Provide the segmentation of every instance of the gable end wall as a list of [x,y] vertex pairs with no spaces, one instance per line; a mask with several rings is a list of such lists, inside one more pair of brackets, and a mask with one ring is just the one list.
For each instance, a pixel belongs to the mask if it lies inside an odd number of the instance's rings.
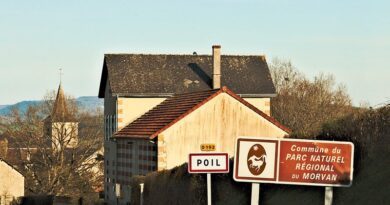
[[273,137],[284,137],[287,133],[267,120],[226,93],[222,93],[208,102],[161,133],[158,137],[158,170],[169,169],[182,164],[188,161],[188,154],[192,152],[200,152],[200,145],[204,143],[212,143],[216,145],[216,152],[228,152],[230,156],[234,156],[234,145],[237,136],[250,136]]

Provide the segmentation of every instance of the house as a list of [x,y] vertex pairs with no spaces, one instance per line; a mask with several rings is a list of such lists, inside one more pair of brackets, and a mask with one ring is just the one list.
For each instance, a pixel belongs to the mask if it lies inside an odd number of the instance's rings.
[[[240,135],[246,135],[284,137],[290,131],[270,116],[270,98],[275,96],[275,90],[266,61],[264,56],[252,56],[220,55],[221,46],[213,46],[213,55],[154,55],[132,54],[109,54],[105,55],[99,91],[99,97],[104,99],[105,137],[104,143],[105,149],[105,201],[111,204],[117,203],[117,197],[122,192],[127,192],[130,177],[134,175],[144,175],[152,171],[168,169],[186,162],[189,152],[199,152],[201,143],[215,143],[219,152],[227,152],[233,156],[235,138]],[[121,195],[118,202],[126,203],[126,196]]]
[[3,205],[8,205],[15,199],[19,197],[24,196],[24,176],[17,170],[11,165],[1,158],[0,159],[0,204]]

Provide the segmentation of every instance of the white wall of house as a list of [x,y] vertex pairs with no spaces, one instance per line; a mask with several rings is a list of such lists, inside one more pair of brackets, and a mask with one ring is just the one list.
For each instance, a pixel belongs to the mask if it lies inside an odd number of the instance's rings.
[[187,162],[189,153],[194,152],[200,152],[200,145],[204,143],[211,143],[216,145],[216,152],[227,152],[230,156],[234,156],[234,149],[235,139],[240,136],[283,137],[289,133],[284,131],[258,114],[257,113],[226,93],[222,93],[217,96],[164,131],[158,137],[158,170],[169,169]]
[[0,159],[0,203],[1,205],[5,204],[7,205],[15,198],[19,197],[24,196],[24,176],[22,175],[12,167],[11,166]]

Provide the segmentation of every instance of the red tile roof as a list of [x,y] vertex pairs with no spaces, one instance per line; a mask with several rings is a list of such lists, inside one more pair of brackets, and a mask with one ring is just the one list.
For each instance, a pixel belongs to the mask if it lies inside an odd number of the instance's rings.
[[114,134],[114,137],[121,138],[119,137],[146,138],[152,139],[175,123],[183,118],[216,96],[221,93],[226,93],[233,97],[281,129],[288,133],[292,132],[273,118],[263,112],[234,93],[226,87],[220,89],[203,91],[175,95],[172,97],[167,99],[143,115],[120,130]]

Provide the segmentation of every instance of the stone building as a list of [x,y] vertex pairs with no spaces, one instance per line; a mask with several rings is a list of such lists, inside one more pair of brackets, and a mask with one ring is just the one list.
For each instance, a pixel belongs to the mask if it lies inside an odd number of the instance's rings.
[[233,157],[234,143],[236,137],[242,135],[282,137],[289,134],[289,130],[270,117],[270,99],[276,94],[267,63],[264,56],[221,55],[221,46],[213,46],[213,55],[154,55],[132,54],[105,54],[99,92],[99,97],[104,99],[105,137],[104,143],[105,173],[105,201],[111,204],[126,204],[129,200],[129,179],[135,175],[144,175],[153,171],[168,169],[186,162],[190,152],[199,152],[201,143],[215,143],[217,152],[227,152]]

